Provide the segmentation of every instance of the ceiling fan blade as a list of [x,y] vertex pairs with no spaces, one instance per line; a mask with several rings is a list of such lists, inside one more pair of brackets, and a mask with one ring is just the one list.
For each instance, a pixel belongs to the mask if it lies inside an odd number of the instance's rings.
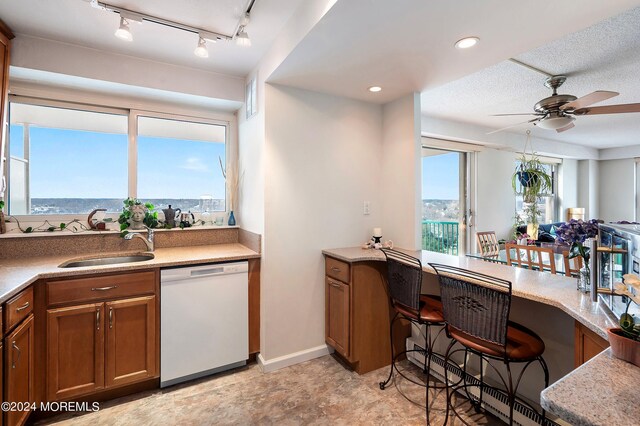
[[579,98],[571,102],[565,104],[560,107],[561,110],[566,110],[583,108],[603,101],[619,95],[619,92],[605,91],[596,91],[589,94]]
[[623,104],[594,107],[582,108],[578,109],[573,112],[576,115],[586,115],[607,114],[630,113],[636,113],[640,112],[640,103],[634,103],[632,104]]
[[529,113],[515,113],[497,114],[493,114],[490,116],[512,116],[531,115],[543,115],[541,114],[531,112]]
[[534,119],[519,123],[505,127],[486,133],[487,135],[492,134],[499,132],[515,127],[525,124],[531,123],[537,121],[539,121],[539,118],[534,118]]
[[568,130],[576,126],[575,125],[573,122],[572,122],[567,125],[563,127],[556,129],[556,132],[560,133]]

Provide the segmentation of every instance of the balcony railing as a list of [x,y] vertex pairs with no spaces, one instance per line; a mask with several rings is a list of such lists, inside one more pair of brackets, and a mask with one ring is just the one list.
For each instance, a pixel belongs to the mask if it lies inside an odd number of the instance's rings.
[[454,255],[458,255],[459,250],[458,246],[459,240],[459,223],[451,221],[440,221],[424,220],[422,223],[422,249],[435,252]]

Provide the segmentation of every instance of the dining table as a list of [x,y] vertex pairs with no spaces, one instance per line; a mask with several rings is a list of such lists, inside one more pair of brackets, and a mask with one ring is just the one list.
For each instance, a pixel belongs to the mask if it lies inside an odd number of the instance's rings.
[[[469,254],[466,255],[467,257],[479,259],[494,263],[503,264],[508,264],[507,257],[507,253],[506,249],[500,249],[497,255],[483,255],[479,253]],[[556,274],[565,275],[565,267],[563,255],[562,253],[553,252],[553,256],[555,264]],[[531,259],[532,263],[538,263],[538,254],[534,252]],[[512,247],[511,252],[511,258],[515,259],[517,258],[516,249]],[[549,259],[543,257],[543,263],[549,264]],[[538,265],[533,265],[531,269],[539,270]],[[549,268],[544,267],[542,272],[550,272]],[[522,251],[521,255],[525,260],[526,252]]]

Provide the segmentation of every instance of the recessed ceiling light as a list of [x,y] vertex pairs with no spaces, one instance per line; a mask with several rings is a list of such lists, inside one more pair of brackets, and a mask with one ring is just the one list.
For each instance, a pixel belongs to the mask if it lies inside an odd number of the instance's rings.
[[478,43],[480,39],[477,37],[467,37],[460,40],[459,40],[455,43],[455,47],[459,49],[466,49],[474,46]]
[[367,89],[371,92],[379,92],[383,89],[381,87],[377,86],[372,86]]

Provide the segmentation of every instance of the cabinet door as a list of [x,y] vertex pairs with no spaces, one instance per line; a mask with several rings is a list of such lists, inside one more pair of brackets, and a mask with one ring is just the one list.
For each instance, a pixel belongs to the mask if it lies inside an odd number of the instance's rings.
[[350,322],[349,309],[349,286],[339,281],[326,277],[326,319],[325,328],[326,340],[328,344],[335,348],[336,351],[347,357],[349,356],[349,326]]
[[148,296],[109,302],[105,302],[106,328],[106,387],[122,385],[157,376],[156,335],[156,296]]
[[104,304],[98,303],[47,310],[47,401],[53,401],[65,399],[93,392],[104,387]]
[[[34,402],[33,384],[34,380],[34,350],[33,315],[30,315],[10,334],[5,339],[5,347],[7,348],[6,365],[6,393],[5,397],[8,402]],[[6,411],[5,423],[10,426],[24,424],[29,414],[29,411]]]

